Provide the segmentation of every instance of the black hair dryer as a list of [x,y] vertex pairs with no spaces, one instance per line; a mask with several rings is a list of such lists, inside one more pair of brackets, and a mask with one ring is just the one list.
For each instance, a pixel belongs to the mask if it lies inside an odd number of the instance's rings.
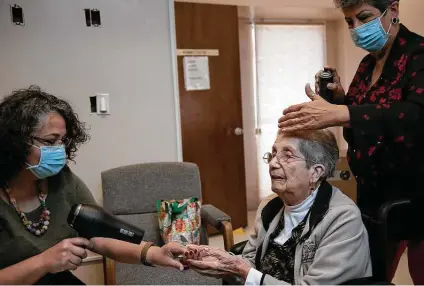
[[99,206],[95,205],[81,204],[77,204],[72,207],[67,220],[70,226],[78,232],[79,236],[89,239],[96,237],[110,238],[137,244],[142,242],[145,231],[118,218],[103,209]]

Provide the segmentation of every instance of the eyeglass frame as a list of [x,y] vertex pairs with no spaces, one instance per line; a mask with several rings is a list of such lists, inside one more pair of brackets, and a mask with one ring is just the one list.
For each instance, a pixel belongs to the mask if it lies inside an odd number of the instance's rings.
[[[34,136],[31,137],[31,138],[36,141],[42,144],[44,145],[42,146],[62,146],[66,147],[70,145],[70,141],[66,142],[68,140],[65,138],[60,139],[62,140],[55,140],[55,142],[53,143],[50,142],[54,140],[50,140]],[[57,144],[57,141],[62,143],[58,144]]]
[[[268,165],[269,165],[274,158],[277,157],[277,163],[281,166],[281,161],[285,163],[290,159],[296,159],[310,163],[315,164],[317,164],[317,162],[309,160],[308,160],[305,158],[299,156],[293,155],[291,155],[284,160],[285,159],[280,159],[276,156],[285,151],[278,151],[274,156],[272,152],[266,152],[263,156],[262,158],[264,162]],[[268,157],[267,159],[267,155],[269,155]]]

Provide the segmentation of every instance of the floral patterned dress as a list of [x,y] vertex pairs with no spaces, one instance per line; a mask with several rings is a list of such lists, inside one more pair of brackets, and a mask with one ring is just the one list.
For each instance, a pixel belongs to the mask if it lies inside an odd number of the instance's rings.
[[357,180],[358,186],[358,203],[362,210],[369,213],[375,213],[379,206],[385,201],[399,198],[420,196],[424,194],[424,189],[421,182],[424,175],[424,38],[410,31],[404,26],[400,24],[400,30],[395,40],[380,77],[373,86],[371,82],[372,73],[376,63],[375,58],[369,55],[362,60],[345,98],[345,103],[349,108],[351,128],[344,128],[344,136],[349,145],[348,152],[348,159],[351,169]]

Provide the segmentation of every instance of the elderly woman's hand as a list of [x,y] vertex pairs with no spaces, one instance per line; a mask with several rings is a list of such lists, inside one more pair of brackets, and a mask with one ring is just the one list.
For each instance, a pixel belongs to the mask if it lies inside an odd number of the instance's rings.
[[241,258],[231,254],[222,249],[209,247],[210,246],[202,246],[190,245],[186,247],[188,250],[185,254],[187,264],[194,270],[204,276],[209,276],[217,278],[221,278],[229,276],[238,276],[244,279],[246,279],[251,266],[248,262]]
[[322,129],[335,126],[347,126],[350,119],[348,108],[343,105],[337,105],[329,103],[313,92],[309,84],[307,84],[305,88],[305,92],[312,101],[310,102],[291,106],[283,111],[284,116],[279,119],[279,128],[286,132],[301,130],[313,130]]

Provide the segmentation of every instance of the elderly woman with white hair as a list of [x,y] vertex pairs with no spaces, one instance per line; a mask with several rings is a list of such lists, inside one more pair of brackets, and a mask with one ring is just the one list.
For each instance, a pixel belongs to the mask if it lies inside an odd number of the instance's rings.
[[361,220],[361,213],[353,201],[336,188],[331,186],[326,180],[334,171],[339,152],[334,135],[326,129],[308,132],[279,133],[270,153],[265,154],[264,158],[268,165],[274,194],[261,203],[257,212],[255,231],[251,236],[241,256],[235,256],[220,249],[203,246],[189,246],[186,254],[187,264],[201,274],[217,277],[236,278],[247,285],[286,284],[324,284],[331,285],[338,284],[372,275],[367,232]]

